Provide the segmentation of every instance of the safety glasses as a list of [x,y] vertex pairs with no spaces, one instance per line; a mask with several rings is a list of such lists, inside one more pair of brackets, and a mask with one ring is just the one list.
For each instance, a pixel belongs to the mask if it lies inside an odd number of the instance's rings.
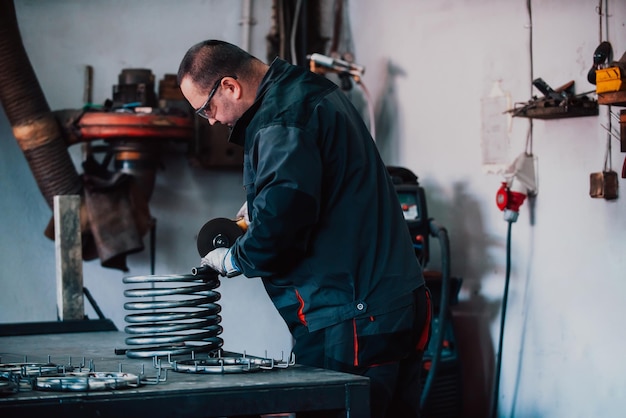
[[[209,109],[210,103],[225,76],[218,78],[210,92],[206,100],[202,106],[194,111],[197,115],[205,119],[209,118],[207,112]],[[237,79],[237,76],[231,76],[231,78]]]

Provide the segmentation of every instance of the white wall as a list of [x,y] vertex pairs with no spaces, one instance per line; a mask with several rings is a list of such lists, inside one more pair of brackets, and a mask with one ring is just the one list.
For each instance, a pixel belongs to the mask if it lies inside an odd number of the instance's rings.
[[[529,19],[525,1],[391,1],[362,0],[350,2],[350,18],[357,61],[367,67],[364,80],[388,119],[393,137],[386,137],[380,128],[378,141],[387,145],[386,161],[415,170],[427,191],[430,214],[449,229],[452,251],[452,273],[464,279],[462,311],[473,310],[490,322],[493,350],[498,346],[500,310],[505,278],[507,224],[494,203],[501,176],[483,174],[481,151],[481,100],[489,95],[497,80],[515,103],[530,100]],[[589,198],[589,173],[602,171],[607,137],[600,124],[608,125],[607,106],[602,106],[598,117],[534,121],[533,152],[539,159],[539,192],[536,202],[536,223],[531,227],[528,201],[522,207],[519,220],[512,227],[512,268],[504,342],[500,398],[500,416],[533,417],[623,417],[626,363],[620,353],[626,339],[620,319],[626,314],[626,306],[621,301],[626,290],[625,269],[626,196],[614,201]],[[573,79],[578,93],[596,89],[586,81],[594,50],[600,43],[596,0],[544,0],[532,2],[534,77],[541,77],[555,88]],[[626,1],[609,1],[609,38],[618,60],[626,49]],[[523,151],[529,122],[524,118],[513,118],[510,134],[510,160]],[[617,140],[613,140],[612,168],[620,174],[624,158]],[[389,61],[398,73],[391,88],[383,83]],[[387,90],[394,94],[384,100],[387,108],[380,105]],[[475,342],[488,345],[479,334]],[[620,178],[621,195],[626,183]]]
[[[529,19],[525,1],[497,0],[455,1],[390,1],[362,0],[349,2],[350,31],[357,62],[366,66],[365,81],[377,108],[377,140],[387,164],[406,166],[417,173],[427,191],[429,213],[447,228],[452,243],[452,273],[464,280],[459,311],[482,319],[492,338],[475,337],[483,353],[496,350],[506,264],[507,225],[494,202],[501,176],[483,173],[481,100],[487,97],[496,81],[515,103],[530,100]],[[530,224],[529,202],[523,204],[519,219],[512,227],[512,262],[500,394],[500,416],[531,417],[618,417],[623,415],[626,365],[620,354],[625,339],[619,319],[626,314],[626,306],[620,302],[625,291],[625,197],[612,202],[589,198],[589,173],[602,171],[606,140],[607,107],[602,105],[599,116],[533,122],[533,153],[539,158],[539,190],[535,210],[535,225]],[[95,102],[107,99],[122,67],[150,67],[159,79],[165,72],[174,72],[187,46],[210,36],[240,43],[240,2],[222,0],[177,2],[137,0],[133,2],[37,1],[15,0],[24,44],[52,109],[78,107],[82,100],[83,66],[95,66]],[[7,123],[0,120],[0,210],[1,322],[44,321],[55,319],[54,245],[42,235],[50,215]],[[157,219],[157,273],[185,272],[196,263],[195,233],[206,219],[234,214],[243,200],[240,175],[192,170],[183,158],[174,155],[166,162],[167,170],[159,174],[150,208]],[[577,93],[594,90],[585,78],[599,40],[597,0],[544,0],[532,2],[533,72],[554,87],[575,79]],[[230,280],[221,287],[226,347],[235,350],[282,349],[290,344],[278,318],[256,281]],[[101,268],[97,261],[85,263],[85,282],[105,313],[122,329],[124,325],[122,273]],[[609,35],[617,60],[626,49],[626,2],[610,0]],[[253,29],[252,52],[264,58],[271,0],[253,1],[258,24]],[[509,134],[511,159],[523,151],[529,120],[513,117]],[[148,252],[129,256],[130,274],[148,274]],[[613,141],[612,167],[620,173],[623,160],[617,141]]]

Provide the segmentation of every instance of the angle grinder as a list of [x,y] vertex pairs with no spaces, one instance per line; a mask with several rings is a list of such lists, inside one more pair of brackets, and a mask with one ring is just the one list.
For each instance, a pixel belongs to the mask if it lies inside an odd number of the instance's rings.
[[226,218],[215,218],[205,223],[199,231],[197,239],[197,247],[200,257],[204,257],[211,251],[217,248],[224,247],[228,248],[234,244],[235,240],[247,230],[247,225],[244,218],[234,220]]

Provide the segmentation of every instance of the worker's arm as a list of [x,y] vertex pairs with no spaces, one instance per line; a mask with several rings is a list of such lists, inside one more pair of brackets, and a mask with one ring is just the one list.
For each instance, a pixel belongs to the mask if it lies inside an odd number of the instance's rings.
[[235,262],[247,277],[264,277],[284,273],[300,261],[307,252],[311,235],[319,217],[322,176],[322,164],[319,150],[314,136],[297,127],[272,126],[259,131],[250,153],[251,162],[255,171],[254,182],[245,186],[252,203],[248,232],[238,239],[233,248]]

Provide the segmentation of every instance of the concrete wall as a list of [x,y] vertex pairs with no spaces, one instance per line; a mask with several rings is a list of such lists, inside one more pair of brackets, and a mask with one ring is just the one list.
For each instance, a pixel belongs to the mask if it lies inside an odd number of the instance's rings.
[[[626,2],[608,0],[608,20],[598,18],[596,0],[544,0],[531,2],[532,16],[525,1],[389,1],[363,0],[349,2],[340,52],[351,51],[366,68],[363,80],[371,95],[378,143],[386,163],[413,169],[426,189],[430,215],[447,228],[451,242],[453,275],[463,278],[460,304],[455,307],[455,325],[473,352],[465,402],[483,414],[497,345],[506,269],[507,224],[495,204],[495,195],[503,176],[489,173],[484,154],[501,145],[500,162],[505,165],[525,150],[529,130],[532,134],[532,153],[538,157],[539,192],[533,209],[527,200],[511,230],[511,269],[500,392],[500,417],[618,417],[623,415],[626,365],[620,353],[625,341],[620,319],[626,312],[623,302],[625,261],[626,204],[623,197],[610,201],[589,198],[589,174],[603,170],[607,140],[608,106],[601,106],[599,116],[535,121],[498,115],[485,116],[483,110],[497,85],[511,106],[541,93],[531,89],[531,78],[541,77],[555,88],[573,79],[577,93],[595,90],[586,77],[600,39],[599,20],[603,20],[603,37],[611,42],[618,60],[626,49]],[[241,4],[233,1],[63,1],[52,2],[15,0],[25,46],[52,109],[79,107],[82,102],[83,68],[88,64],[95,67],[94,102],[108,98],[122,68],[150,67],[158,78],[175,70],[184,51],[196,40],[215,37],[241,44]],[[50,214],[4,118],[0,121],[0,231],[1,323],[55,320],[54,245],[42,235]],[[205,172],[190,167],[183,156],[171,155],[159,177],[150,207],[157,220],[156,272],[160,274],[185,272],[198,262],[194,236],[205,220],[218,216],[233,216],[244,199],[239,173]],[[226,348],[251,352],[289,350],[290,340],[257,280],[227,280],[221,288]],[[124,325],[122,273],[101,268],[97,261],[84,263],[85,282],[106,314],[122,329]],[[272,1],[252,1],[257,24],[252,29],[251,52],[264,58]],[[149,273],[148,252],[128,257],[132,275]],[[624,159],[618,141],[612,139],[612,166],[619,174]],[[487,127],[506,127],[500,141],[487,149]],[[357,90],[351,93],[363,106],[363,95]],[[439,267],[436,253],[428,267]]]

